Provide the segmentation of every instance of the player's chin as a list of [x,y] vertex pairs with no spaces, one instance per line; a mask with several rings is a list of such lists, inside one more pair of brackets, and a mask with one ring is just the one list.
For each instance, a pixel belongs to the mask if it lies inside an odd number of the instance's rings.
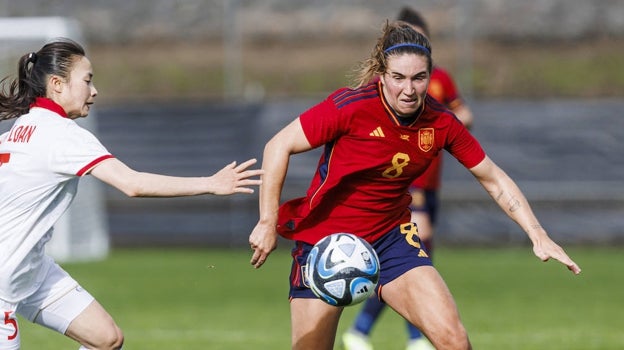
[[411,114],[415,113],[420,107],[422,103],[422,99],[421,99],[417,97],[415,98],[405,99],[399,100],[399,109],[404,113],[408,115]]
[[81,112],[81,117],[87,117],[89,113],[91,108],[91,104],[88,104],[84,106]]
[[403,103],[397,111],[399,115],[404,116],[410,116],[417,112],[419,108],[420,105],[415,103]]

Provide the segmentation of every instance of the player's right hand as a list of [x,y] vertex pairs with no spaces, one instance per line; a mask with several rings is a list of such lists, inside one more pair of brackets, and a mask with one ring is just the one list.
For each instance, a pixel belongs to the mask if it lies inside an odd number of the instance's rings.
[[275,229],[275,225],[270,225],[259,222],[255,227],[250,235],[249,240],[250,246],[253,251],[253,254],[250,263],[256,268],[260,268],[265,262],[272,251],[276,249],[277,245],[277,233]]

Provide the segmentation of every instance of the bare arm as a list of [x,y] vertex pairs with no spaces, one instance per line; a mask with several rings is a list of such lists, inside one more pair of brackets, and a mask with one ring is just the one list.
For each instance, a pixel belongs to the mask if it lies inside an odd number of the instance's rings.
[[277,247],[277,235],[276,228],[278,217],[279,202],[291,154],[303,152],[311,149],[300,123],[299,119],[296,119],[276,134],[266,145],[264,150],[262,168],[264,170],[263,179],[259,194],[259,209],[260,215],[259,220],[249,237],[250,246],[254,252],[250,262],[256,268],[262,267],[269,254]]
[[205,194],[226,195],[237,193],[253,193],[251,186],[259,185],[262,180],[250,178],[262,174],[262,170],[246,170],[256,162],[255,158],[238,165],[234,162],[227,165],[212,176],[202,177],[178,177],[135,171],[116,158],[112,158],[104,161],[91,170],[90,174],[102,181],[118,189],[130,197],[166,197],[189,196]]
[[553,258],[566,265],[573,273],[579,274],[581,271],[580,267],[573,261],[568,256],[561,247],[551,240],[546,231],[539,223],[524,195],[513,180],[487,156],[483,161],[476,166],[470,169],[472,173],[490,195],[506,214],[516,222],[526,233],[532,242],[535,255],[543,261]]

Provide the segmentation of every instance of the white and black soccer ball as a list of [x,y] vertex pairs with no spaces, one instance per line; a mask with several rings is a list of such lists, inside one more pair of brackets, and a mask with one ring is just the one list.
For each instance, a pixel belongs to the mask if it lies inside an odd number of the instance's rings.
[[315,244],[308,256],[306,274],[309,285],[314,294],[322,300],[331,305],[338,306],[350,306],[361,302],[371,295],[378,283],[380,267],[378,258],[376,253],[369,243],[361,238],[349,233],[335,233],[324,238]]

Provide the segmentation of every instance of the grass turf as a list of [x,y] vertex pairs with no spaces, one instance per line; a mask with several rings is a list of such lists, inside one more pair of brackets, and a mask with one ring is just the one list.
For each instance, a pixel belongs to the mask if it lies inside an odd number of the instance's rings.
[[[287,290],[290,256],[286,249],[276,251],[261,269],[255,270],[249,265],[250,253],[244,250],[192,249],[144,249],[136,250],[116,249],[106,261],[63,265],[67,270],[104,305],[124,331],[126,338],[125,349],[247,349],[251,346],[258,349],[288,349],[290,345],[290,328]],[[438,248],[435,262],[454,295],[475,349],[564,349],[603,350],[624,348],[622,314],[624,299],[621,294],[624,289],[622,248],[572,248],[567,251],[583,269],[581,276],[575,276],[555,262],[542,263],[533,256],[529,247],[516,248]],[[376,349],[403,349],[407,336],[403,320],[388,309],[375,327],[372,337]],[[22,349],[71,349],[79,347],[69,339],[20,319]],[[349,327],[359,307],[346,308],[339,327],[339,335]]]

